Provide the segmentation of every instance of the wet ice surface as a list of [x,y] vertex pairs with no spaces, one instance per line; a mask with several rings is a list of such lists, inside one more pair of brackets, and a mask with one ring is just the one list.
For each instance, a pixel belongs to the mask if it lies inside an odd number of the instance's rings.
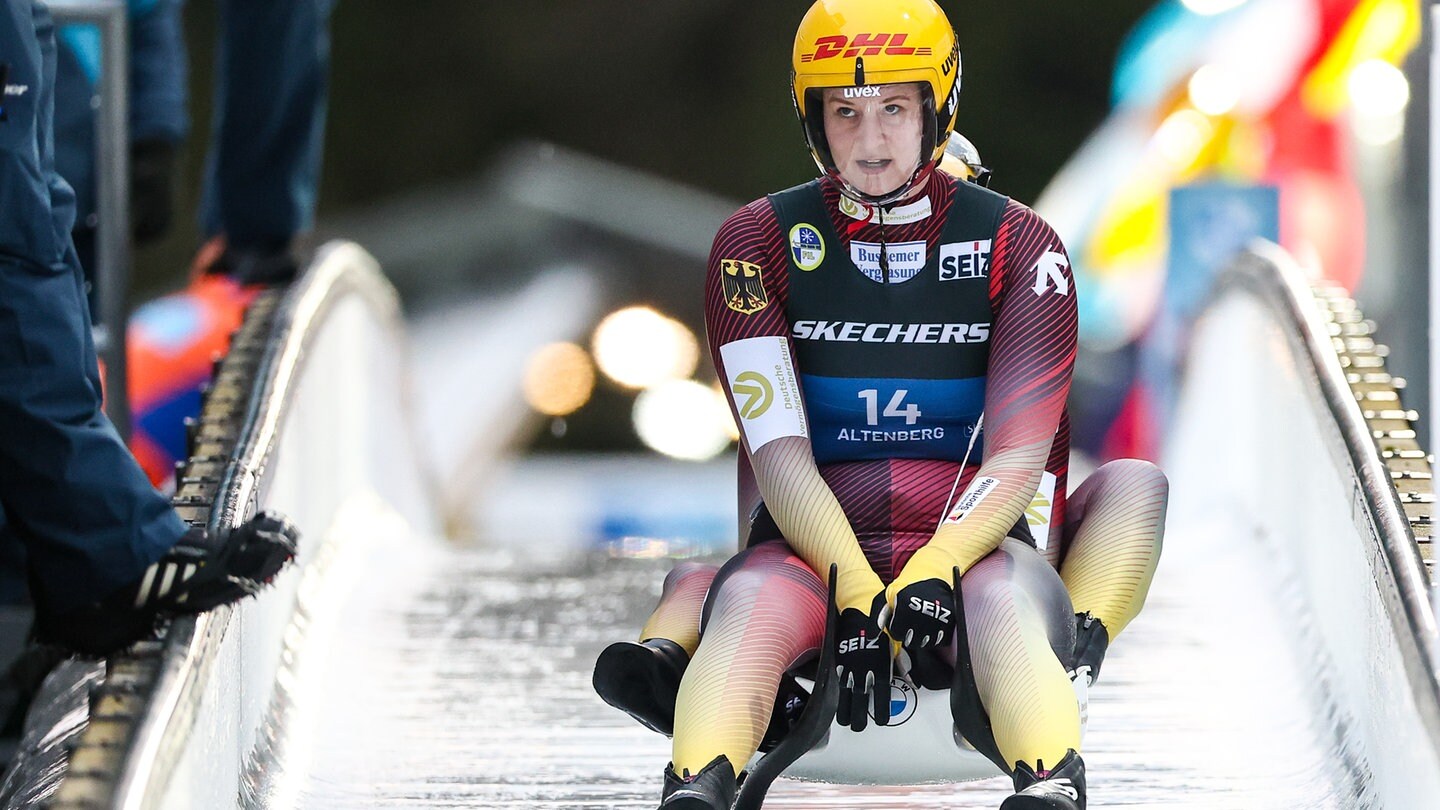
[[[327,655],[323,706],[318,708],[308,769],[301,776],[299,806],[311,808],[654,808],[669,743],[601,703],[588,686],[593,660],[606,643],[633,636],[656,597],[668,560],[610,559],[596,552],[536,559],[522,551],[416,547],[399,544],[374,551],[350,602],[345,627]],[[1146,610],[1113,647],[1092,697],[1085,754],[1090,776],[1090,807],[1242,808],[1370,807],[1362,751],[1351,751],[1302,673],[1306,665],[1290,640],[1258,552],[1238,540],[1229,545],[1171,529],[1167,552]],[[994,808],[1009,792],[1004,779],[960,785],[866,788],[779,781],[767,808]]]

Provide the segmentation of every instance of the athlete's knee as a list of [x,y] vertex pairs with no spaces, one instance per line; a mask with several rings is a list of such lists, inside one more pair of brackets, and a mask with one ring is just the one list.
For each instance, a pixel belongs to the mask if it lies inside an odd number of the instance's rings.
[[1096,526],[1113,526],[1116,519],[1133,526],[1134,530],[1121,533],[1132,537],[1132,542],[1128,544],[1135,552],[1149,555],[1153,565],[1163,543],[1165,517],[1168,506],[1169,482],[1163,471],[1153,463],[1137,459],[1122,459],[1107,463],[1102,469],[1113,467],[1113,481],[1106,481],[1106,490],[1100,498],[1111,505],[1103,511],[1111,513],[1115,517],[1101,519]]
[[664,639],[679,645],[688,655],[693,653],[698,643],[706,598],[718,570],[715,566],[689,562],[682,562],[674,567],[665,578],[659,602],[642,628],[640,638],[642,642],[652,639]]
[[1067,518],[1068,553],[1065,562],[1068,568],[1076,548],[1070,544],[1084,545],[1091,552],[1107,554],[1124,547],[1138,552],[1141,546],[1160,547],[1168,503],[1169,483],[1165,474],[1153,463],[1137,459],[1120,459],[1103,464],[1084,484],[1083,504],[1071,520]]
[[1013,604],[1015,595],[1015,584],[1011,575],[1013,568],[1012,555],[1003,549],[997,549],[970,567],[961,578],[960,586],[964,609],[969,616],[979,612],[993,610],[996,606]]
[[723,566],[710,588],[704,615],[704,627],[710,628],[716,620],[743,615],[758,615],[767,621],[788,616],[787,626],[806,633],[818,626],[818,634],[824,634],[826,592],[815,572],[782,543],[766,543],[766,546],[753,546]]
[[789,566],[772,565],[742,567],[722,578],[718,577],[713,587],[715,610],[737,603],[751,605],[763,602],[787,602],[803,598],[816,592],[814,588],[804,587],[803,577],[797,577],[794,570],[785,570]]
[[1168,498],[1169,483],[1166,475],[1156,464],[1145,460],[1128,458],[1108,461],[1093,474],[1106,490],[1119,490],[1134,493],[1141,497],[1158,498],[1163,501]]
[[983,646],[997,641],[1004,645],[1012,642],[997,637],[1018,633],[1022,636],[1044,637],[1057,655],[1067,656],[1074,639],[1073,607],[1068,592],[1058,574],[1033,548],[1018,541],[1007,540],[1004,544],[970,569],[961,580],[964,606],[973,643]]
[[714,565],[691,562],[680,562],[671,569],[664,579],[663,590],[669,592],[682,588],[696,587],[702,584],[707,588],[718,572],[720,567]]
[[1016,593],[1039,594],[1064,590],[1058,575],[1033,546],[1008,537],[1000,546],[970,568],[962,578],[961,585],[967,599],[970,595],[995,597],[1002,594],[1012,596]]

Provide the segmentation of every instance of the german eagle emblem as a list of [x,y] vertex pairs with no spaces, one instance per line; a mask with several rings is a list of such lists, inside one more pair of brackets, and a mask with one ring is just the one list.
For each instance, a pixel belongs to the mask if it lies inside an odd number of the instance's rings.
[[722,288],[727,306],[734,311],[748,315],[764,309],[769,303],[763,284],[761,267],[759,265],[732,259],[722,259]]

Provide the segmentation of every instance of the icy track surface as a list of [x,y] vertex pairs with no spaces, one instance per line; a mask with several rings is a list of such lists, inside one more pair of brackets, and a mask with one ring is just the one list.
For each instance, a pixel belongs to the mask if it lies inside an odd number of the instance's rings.
[[[290,763],[301,808],[654,808],[669,743],[600,702],[589,687],[593,660],[609,641],[633,637],[656,597],[669,560],[616,559],[598,552],[534,554],[513,538],[501,548],[457,550],[398,537],[388,545],[360,549],[341,628],[313,674],[324,684],[308,723],[309,752]],[[1166,552],[1145,612],[1114,645],[1092,697],[1086,751],[1092,808],[1130,807],[1230,809],[1375,807],[1363,757],[1336,727],[1291,633],[1284,595],[1258,545],[1221,522],[1207,526],[1171,526]],[[1009,792],[1005,779],[966,784],[883,788],[777,782],[767,808],[995,808]]]

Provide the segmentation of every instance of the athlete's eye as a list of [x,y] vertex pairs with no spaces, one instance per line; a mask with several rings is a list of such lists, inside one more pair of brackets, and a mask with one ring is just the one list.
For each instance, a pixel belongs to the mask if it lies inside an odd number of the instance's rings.
[[835,108],[835,113],[838,117],[845,118],[853,118],[857,113],[852,107],[842,107]]
[[887,114],[894,115],[900,114],[904,109],[902,105],[894,103],[885,105],[884,110]]

